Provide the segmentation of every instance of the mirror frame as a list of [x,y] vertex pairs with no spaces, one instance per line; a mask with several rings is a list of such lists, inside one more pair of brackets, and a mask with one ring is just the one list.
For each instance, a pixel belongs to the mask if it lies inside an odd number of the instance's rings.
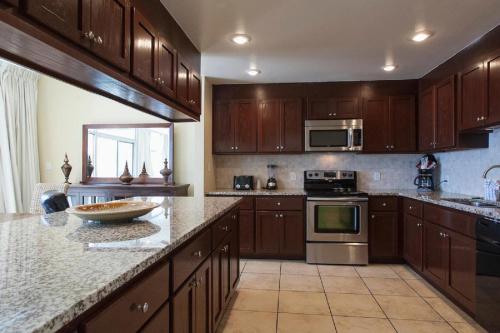
[[[174,123],[141,123],[139,124],[86,124],[82,126],[83,130],[82,147],[82,179],[81,184],[121,184],[120,180],[116,177],[87,177],[86,167],[88,162],[88,130],[91,129],[114,128],[167,128],[171,130],[170,141],[171,150],[168,158],[169,167],[173,172],[174,136],[173,130],[174,128]],[[150,177],[146,184],[163,184],[163,178],[157,177]],[[171,181],[169,185],[174,185],[174,172],[170,177]],[[137,177],[135,177],[131,184],[136,185],[145,184],[143,183],[136,183]]]

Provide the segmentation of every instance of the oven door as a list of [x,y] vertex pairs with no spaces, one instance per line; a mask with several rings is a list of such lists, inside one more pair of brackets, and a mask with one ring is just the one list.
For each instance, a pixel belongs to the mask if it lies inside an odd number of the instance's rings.
[[344,198],[307,198],[307,241],[330,242],[368,242],[368,232],[367,228],[368,216],[368,198],[357,198],[348,197]]

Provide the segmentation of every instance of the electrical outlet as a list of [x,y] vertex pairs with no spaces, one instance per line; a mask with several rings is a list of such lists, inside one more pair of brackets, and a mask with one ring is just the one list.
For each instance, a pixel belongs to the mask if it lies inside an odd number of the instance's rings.
[[380,181],[381,179],[381,173],[379,172],[374,172],[372,173],[373,181]]
[[449,176],[447,175],[443,175],[442,178],[442,182],[450,183],[449,182]]

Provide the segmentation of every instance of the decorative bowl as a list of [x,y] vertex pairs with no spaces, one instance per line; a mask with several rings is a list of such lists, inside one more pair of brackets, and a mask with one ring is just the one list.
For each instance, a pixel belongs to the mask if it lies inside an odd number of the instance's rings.
[[112,201],[105,203],[100,203],[76,206],[66,210],[66,212],[77,216],[81,219],[106,222],[111,221],[128,221],[146,214],[161,205],[158,203],[139,201]]

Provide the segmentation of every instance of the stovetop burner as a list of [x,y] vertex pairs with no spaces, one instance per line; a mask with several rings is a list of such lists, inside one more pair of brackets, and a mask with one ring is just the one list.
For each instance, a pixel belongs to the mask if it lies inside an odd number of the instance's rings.
[[341,191],[329,190],[307,191],[306,189],[306,193],[308,197],[355,197],[353,196],[360,197],[368,197],[368,194],[364,192],[354,191]]
[[304,189],[309,197],[336,197],[367,196],[366,193],[357,191],[357,175],[355,171],[327,170],[309,170],[304,172]]

